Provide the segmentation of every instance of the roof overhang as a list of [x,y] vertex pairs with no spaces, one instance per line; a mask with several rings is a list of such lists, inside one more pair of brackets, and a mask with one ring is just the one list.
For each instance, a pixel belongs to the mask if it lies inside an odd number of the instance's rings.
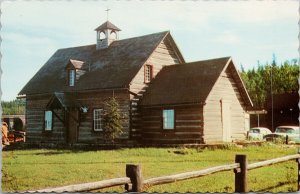
[[251,110],[247,111],[247,113],[252,114],[257,114],[255,115],[260,114],[267,114],[268,112],[267,111],[263,109],[264,110]]
[[26,98],[26,95],[19,95],[15,98],[20,99]]
[[46,107],[46,109],[62,109],[62,108],[66,110],[72,108],[79,108],[81,107],[80,103],[75,100],[72,96],[71,94],[62,93],[58,93],[56,91],[50,99]]
[[237,69],[231,57],[230,58],[228,63],[228,67],[231,63],[233,65],[231,66],[233,70],[234,76],[235,79],[238,86],[238,88],[241,94],[241,96],[246,104],[247,108],[249,109],[253,107],[253,103],[249,95],[247,90],[241,77],[240,74]]

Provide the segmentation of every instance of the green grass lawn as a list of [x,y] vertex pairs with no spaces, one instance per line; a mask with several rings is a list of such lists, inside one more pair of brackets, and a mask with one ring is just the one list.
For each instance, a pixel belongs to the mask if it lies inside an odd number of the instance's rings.
[[[98,181],[112,178],[125,177],[125,168],[126,164],[141,164],[144,179],[166,175],[170,175],[189,171],[198,170],[215,166],[234,163],[235,154],[246,154],[250,163],[297,153],[297,148],[277,145],[266,145],[262,146],[241,148],[229,146],[225,149],[216,149],[168,148],[129,148],[110,151],[110,150],[89,151],[44,149],[26,150],[3,151],[2,155],[3,159],[2,164],[2,190],[5,192],[11,192],[40,189],[50,187],[61,186],[78,183]],[[248,187],[249,191],[258,192],[292,192],[297,190],[297,163],[293,161],[248,171]],[[169,184],[154,186],[146,189],[147,192],[234,192],[234,175],[233,171],[228,171],[202,177]],[[110,191],[125,192],[124,187],[119,186],[103,190],[101,192]]]

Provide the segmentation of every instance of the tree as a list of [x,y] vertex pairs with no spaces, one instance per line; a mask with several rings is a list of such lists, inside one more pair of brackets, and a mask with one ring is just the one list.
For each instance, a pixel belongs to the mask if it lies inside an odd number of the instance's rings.
[[266,103],[266,99],[271,95],[271,73],[272,75],[272,94],[292,93],[298,91],[298,82],[299,68],[296,58],[290,61],[286,61],[282,64],[278,65],[276,59],[275,55],[273,55],[273,59],[271,64],[267,63],[263,65],[258,62],[257,68],[252,69],[247,71],[243,70],[241,73],[241,77],[243,80],[250,96],[253,102],[255,108],[265,108]]
[[121,116],[119,110],[119,105],[115,97],[111,97],[113,98],[109,98],[106,102],[104,102],[103,122],[104,136],[106,141],[111,141],[109,142],[114,143],[116,138],[123,133],[123,131],[121,123]]
[[2,113],[4,115],[12,115],[25,114],[25,107],[26,101],[23,99],[15,99],[17,100],[7,101],[1,101]]

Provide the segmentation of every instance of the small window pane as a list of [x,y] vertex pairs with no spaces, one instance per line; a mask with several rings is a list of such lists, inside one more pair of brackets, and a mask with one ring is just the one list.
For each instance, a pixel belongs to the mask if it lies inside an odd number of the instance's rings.
[[70,70],[69,73],[69,84],[70,86],[74,86],[75,82],[75,70]]
[[100,131],[104,130],[102,128],[102,120],[101,116],[102,112],[102,109],[94,109],[94,120],[93,118],[94,122],[94,131]]
[[145,68],[145,82],[148,83],[151,81],[152,75],[152,71],[151,70],[152,66],[150,65],[146,65]]
[[45,130],[49,131],[52,130],[52,111],[45,111]]
[[163,129],[174,129],[174,110],[172,109],[168,110],[163,110]]

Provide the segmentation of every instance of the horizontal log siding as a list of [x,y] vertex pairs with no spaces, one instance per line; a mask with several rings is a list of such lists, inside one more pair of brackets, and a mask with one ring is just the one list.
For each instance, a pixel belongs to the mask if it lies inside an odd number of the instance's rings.
[[[65,127],[61,121],[57,117],[53,115],[53,130],[50,132],[44,132],[44,114],[45,108],[50,99],[51,96],[45,96],[43,97],[27,97],[26,102],[26,119],[27,137],[26,141],[32,143],[66,143],[66,132]],[[78,93],[73,96],[84,106],[88,106],[88,113],[85,114],[81,113],[80,117],[80,121],[78,133],[78,143],[104,143],[103,132],[95,132],[93,129],[93,110],[96,108],[103,108],[103,102],[113,96],[113,91],[105,91],[103,92],[84,93],[78,94]],[[124,132],[120,138],[125,139],[129,138],[129,130],[130,126],[129,119],[130,102],[129,93],[126,91],[114,91],[114,95],[119,103],[120,107],[120,112],[122,116],[121,122]],[[55,112],[59,117],[63,119],[63,110],[55,110]]]
[[240,94],[238,90],[237,86],[231,76],[230,69],[227,69],[225,73],[222,75],[213,88],[206,101],[206,105],[204,107],[204,140],[206,143],[213,142],[223,141],[222,119],[221,112],[221,105],[220,100],[222,99],[227,101],[231,101],[231,140],[241,139],[245,139],[245,111],[243,102]]
[[[28,96],[26,99],[26,128],[27,134],[26,141],[29,143],[45,143],[49,142],[60,143],[65,141],[65,132],[63,124],[53,115],[53,130],[51,131],[45,131],[44,128],[44,113],[46,109],[46,106],[49,101],[51,96]],[[62,111],[58,110],[55,110],[56,114],[63,118]]]
[[[132,102],[131,107],[131,119],[132,117],[131,124],[132,136],[133,138],[137,138],[140,136],[139,132],[141,127],[139,113],[137,107],[137,103],[140,98],[142,98],[143,93],[145,92],[148,86],[149,85],[144,82],[144,67],[142,67],[132,81],[130,87],[130,91],[134,92],[135,93],[139,96],[135,96],[131,95]],[[171,45],[170,41],[166,37],[158,46],[149,58],[145,64],[148,64],[153,66],[153,79],[162,68],[164,66],[175,64],[179,63],[179,58],[177,57],[175,52]]]
[[102,91],[104,92],[99,92],[85,93],[77,94],[76,99],[84,106],[89,108],[86,114],[81,113],[78,137],[78,143],[103,143],[104,141],[103,136],[103,132],[95,132],[93,129],[93,109],[99,109],[104,108],[104,102],[114,95],[118,102],[120,107],[120,112],[122,117],[121,122],[124,131],[120,138],[125,139],[129,138],[129,110],[130,104],[129,93],[126,91]]
[[[162,113],[163,107],[157,108],[142,108],[141,112],[142,116],[142,128],[141,132],[142,138],[141,138],[143,142],[154,143],[202,143],[203,119],[203,114],[202,116],[203,108],[199,105],[192,106],[182,106],[174,108],[175,112],[175,130],[167,130],[163,129],[162,124]],[[172,107],[168,107],[165,109],[173,109]]]

